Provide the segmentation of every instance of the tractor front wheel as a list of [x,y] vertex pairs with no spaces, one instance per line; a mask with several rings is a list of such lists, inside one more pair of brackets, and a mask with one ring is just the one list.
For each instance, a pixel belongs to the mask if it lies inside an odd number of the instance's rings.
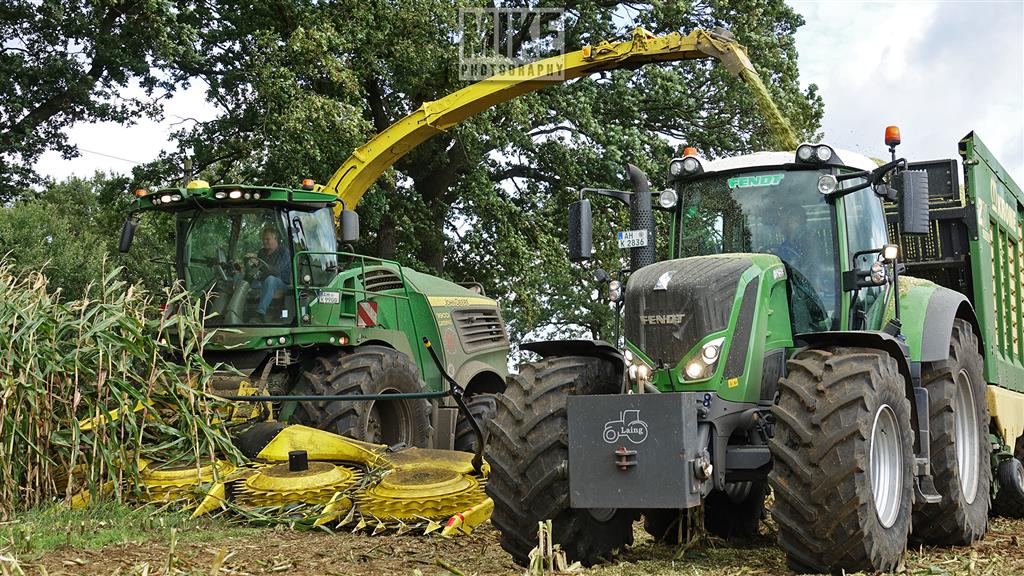
[[774,459],[769,481],[776,500],[771,514],[779,527],[779,540],[786,553],[789,566],[796,572],[887,571],[897,569],[907,544],[913,494],[913,458],[909,400],[895,359],[884,352],[867,348],[833,347],[800,351],[788,362],[788,376],[779,381],[780,398],[773,411],[776,432],[769,445]]
[[[409,446],[430,447],[432,432],[430,420],[431,404],[425,399],[401,399],[397,400],[353,401],[309,401],[299,402],[293,417],[294,422],[359,440],[392,446],[403,443]],[[379,346],[362,346],[349,353],[341,353],[335,356],[320,356],[313,368],[303,373],[300,388],[308,393],[322,396],[409,393],[426,392],[426,386],[415,363],[406,355],[390,348]]]
[[565,552],[570,562],[577,561],[589,566],[610,555],[614,550],[632,543],[634,510],[601,510],[575,509],[569,507],[569,482],[567,477],[568,429],[566,398],[573,394],[598,394],[619,393],[620,387],[614,368],[609,362],[587,357],[560,357],[521,366],[520,374],[509,376],[507,391],[497,396],[497,411],[488,426],[487,460],[492,467],[486,490],[496,504],[490,521],[501,533],[500,544],[521,565],[528,565],[530,552],[538,543],[538,522],[552,519],[552,538]]

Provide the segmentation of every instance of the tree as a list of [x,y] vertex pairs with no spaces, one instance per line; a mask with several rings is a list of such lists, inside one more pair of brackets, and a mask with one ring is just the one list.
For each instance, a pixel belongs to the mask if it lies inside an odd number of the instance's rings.
[[[159,115],[159,100],[175,87],[166,77],[161,78],[152,66],[183,59],[192,46],[193,28],[178,21],[178,10],[173,3],[160,0],[6,0],[0,4],[0,35],[5,39],[0,56],[0,176],[0,200],[9,200],[29,185],[41,182],[32,167],[43,151],[56,150],[66,158],[77,156],[79,150],[65,138],[64,130],[76,122],[114,121],[128,124],[142,116]],[[143,95],[130,97],[125,92],[138,83]]]
[[[655,187],[663,187],[666,164],[678,142],[696,145],[706,157],[769,148],[771,141],[752,94],[712,61],[698,61],[601,73],[522,97],[483,113],[418,147],[398,162],[363,199],[364,249],[453,279],[482,281],[490,294],[501,299],[516,340],[538,327],[606,336],[612,317],[608,307],[591,299],[589,271],[569,265],[565,258],[565,208],[582,186],[626,187],[622,165],[629,160],[648,171]],[[194,16],[210,25],[191,52],[195,61],[181,62],[173,73],[179,82],[198,77],[209,86],[208,96],[224,113],[216,120],[191,126],[176,135],[195,150],[197,164],[207,179],[293,184],[305,176],[323,182],[355,146],[428,100],[437,99],[466,84],[458,78],[458,3],[426,0],[312,2],[288,0],[246,10],[229,2],[196,9]],[[781,0],[703,0],[691,2],[600,2],[581,0],[566,3],[566,50],[625,34],[638,24],[656,33],[726,25],[745,46],[777,103],[803,138],[814,139],[823,108],[814,86],[800,90],[793,34],[803,20]],[[620,267],[618,253],[604,248],[598,262],[612,269]],[[622,213],[600,214],[596,225],[610,227]],[[139,177],[158,179],[167,164],[139,173]]]

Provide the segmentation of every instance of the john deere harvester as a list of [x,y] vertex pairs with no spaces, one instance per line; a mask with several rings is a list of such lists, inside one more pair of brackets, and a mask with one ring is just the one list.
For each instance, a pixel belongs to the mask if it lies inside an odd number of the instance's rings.
[[[492,467],[488,488],[503,546],[518,562],[527,563],[539,520],[553,519],[554,539],[572,559],[591,564],[632,542],[635,519],[658,540],[677,542],[687,538],[689,509],[704,505],[704,527],[724,537],[754,535],[769,491],[774,493],[773,517],[790,566],[801,573],[896,569],[909,542],[964,546],[984,536],[990,511],[1017,516],[1024,514],[1024,474],[1019,460],[1024,430],[1024,321],[1021,317],[1024,237],[1024,195],[973,133],[960,142],[965,188],[959,188],[956,160],[915,163],[896,158],[898,129],[885,134],[893,160],[881,165],[858,154],[821,144],[709,161],[691,149],[667,167],[672,187],[657,195],[653,208],[668,212],[669,230],[656,230],[647,176],[629,165],[632,192],[598,191],[630,206],[631,228],[618,234],[619,246],[632,251],[626,286],[611,285],[611,299],[624,310],[624,345],[579,340],[525,344],[544,358],[511,377],[490,426],[487,457]],[[590,199],[580,199],[570,213],[571,257],[578,262],[591,255]]]

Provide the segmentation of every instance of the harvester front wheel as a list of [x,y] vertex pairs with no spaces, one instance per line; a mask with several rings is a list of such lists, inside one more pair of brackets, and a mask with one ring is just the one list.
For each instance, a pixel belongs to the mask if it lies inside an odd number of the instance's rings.
[[913,459],[909,401],[895,359],[884,352],[866,348],[832,347],[800,351],[788,362],[788,376],[779,381],[780,399],[772,411],[777,425],[770,446],[774,463],[768,479],[776,499],[771,513],[779,528],[779,540],[787,555],[787,563],[795,572],[890,571],[898,566],[906,547],[910,524],[913,489]]
[[497,396],[497,412],[488,427],[487,461],[492,465],[486,491],[496,505],[490,521],[501,533],[500,544],[521,565],[528,565],[530,552],[538,543],[538,522],[552,519],[552,540],[565,551],[570,562],[579,561],[585,565],[593,565],[619,548],[632,543],[635,512],[631,510],[596,510],[569,508],[569,483],[566,470],[568,455],[566,398],[572,394],[596,394],[619,393],[620,387],[614,368],[609,362],[587,357],[560,357],[520,366],[520,374],[509,376],[507,391]]
[[922,543],[940,545],[967,545],[983,537],[987,528],[991,474],[988,433],[990,419],[978,339],[968,321],[956,319],[951,334],[948,360],[923,365],[921,381],[929,392],[931,441],[930,445],[931,465],[935,486],[942,498],[939,504],[925,507],[913,517],[914,539]]
[[[483,432],[485,444],[487,437],[487,424],[493,417],[496,411],[497,401],[495,394],[479,393],[468,398],[466,402],[468,410]],[[466,452],[475,453],[476,447],[476,435],[469,421],[460,413],[455,427],[454,438],[454,450]]]
[[[315,401],[299,402],[293,418],[295,422],[355,439],[380,444],[393,445],[404,443],[409,446],[430,447],[432,432],[430,420],[431,404],[425,399],[403,399],[369,401]],[[319,357],[314,367],[303,373],[301,385],[308,393],[322,396],[409,393],[426,392],[426,386],[415,363],[405,354],[384,346],[364,346],[347,353]]]

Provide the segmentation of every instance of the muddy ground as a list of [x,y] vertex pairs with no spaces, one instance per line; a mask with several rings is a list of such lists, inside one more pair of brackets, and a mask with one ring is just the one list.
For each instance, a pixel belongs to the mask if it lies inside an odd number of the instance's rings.
[[[372,536],[343,533],[306,532],[269,528],[240,536],[223,537],[207,542],[195,539],[202,534],[190,534],[187,539],[170,538],[114,544],[95,550],[62,547],[42,554],[19,557],[17,568],[7,563],[5,572],[17,573],[18,568],[28,574],[175,574],[276,575],[287,574],[362,575],[396,574],[429,576],[458,574],[473,575],[514,575],[524,573],[499,546],[497,531],[485,524],[472,535],[454,539],[408,535]],[[775,543],[773,529],[769,523],[762,525],[762,538],[737,546],[714,540],[682,555],[676,548],[654,544],[637,526],[637,543],[620,554],[615,561],[581,572],[592,576],[680,574],[694,576],[725,576],[787,574],[783,556]],[[917,575],[992,574],[1001,575],[1024,574],[1024,521],[993,520],[985,540],[969,548],[929,548],[909,551],[902,573]]]

